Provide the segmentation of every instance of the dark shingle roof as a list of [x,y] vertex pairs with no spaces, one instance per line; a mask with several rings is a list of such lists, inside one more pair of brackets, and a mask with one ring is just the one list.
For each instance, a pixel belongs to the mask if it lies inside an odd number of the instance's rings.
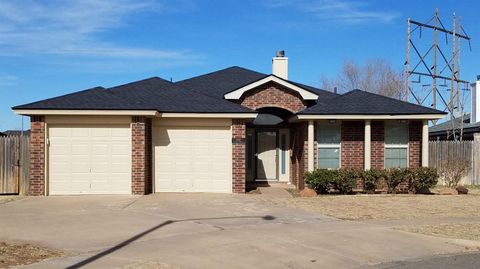
[[231,67],[213,72],[177,82],[175,84],[188,89],[216,98],[223,99],[224,95],[229,92],[247,85],[259,80],[268,76],[268,75],[251,70],[236,66]]
[[99,87],[66,95],[15,107],[12,109],[62,109],[69,110],[81,109],[110,110],[114,109],[129,110],[157,110],[161,112],[220,113],[239,113],[252,112],[252,110],[230,102],[209,97],[180,87],[170,82],[157,77],[146,79],[107,89]]
[[[480,122],[473,123],[469,123],[471,122],[471,118],[470,114],[466,114],[462,117],[458,117],[454,119],[453,118],[454,125],[454,129],[458,129],[460,128],[460,124],[463,119],[463,128],[464,132],[480,132]],[[440,123],[429,128],[429,132],[432,133],[445,132],[451,130],[451,121],[453,120],[447,120],[446,122]]]
[[342,115],[401,115],[424,114],[446,114],[445,112],[406,102],[383,96],[359,90],[354,90],[342,95],[339,95],[326,101],[317,100],[317,104],[298,113],[299,114],[308,114],[333,115],[337,114]]
[[[203,75],[176,82],[175,84],[198,92],[210,96],[221,99],[223,99],[225,94],[233,91],[269,76],[269,74],[260,73],[252,70],[236,66],[231,67]],[[313,93],[317,94],[321,100],[326,100],[338,95],[331,92],[323,90],[296,82],[288,80],[286,81]]]

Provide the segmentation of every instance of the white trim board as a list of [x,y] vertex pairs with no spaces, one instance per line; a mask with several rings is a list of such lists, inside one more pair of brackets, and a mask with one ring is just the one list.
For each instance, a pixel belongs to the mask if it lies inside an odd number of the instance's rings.
[[160,114],[156,116],[162,118],[253,118],[253,119],[257,117],[258,113],[158,113]]
[[441,119],[445,117],[445,114],[417,114],[415,115],[297,115],[288,121],[293,122],[299,120],[315,120],[326,119],[324,120],[333,119],[359,120],[373,120],[380,119],[384,120],[395,119],[427,119],[425,120]]
[[158,112],[154,110],[67,110],[33,109],[15,109],[14,112],[19,115],[115,115],[138,116],[157,116]]
[[271,75],[264,78],[233,91],[228,93],[224,95],[224,98],[228,100],[236,100],[240,99],[243,94],[248,91],[269,82],[274,82],[290,89],[299,93],[304,100],[318,100],[318,95],[304,89],[289,82],[277,77],[273,75]]

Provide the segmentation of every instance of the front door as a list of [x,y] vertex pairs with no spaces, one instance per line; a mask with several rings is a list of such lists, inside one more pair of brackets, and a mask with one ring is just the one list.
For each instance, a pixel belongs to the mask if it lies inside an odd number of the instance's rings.
[[278,180],[277,173],[277,131],[268,130],[258,130],[256,136],[256,144],[257,148],[256,155],[256,178],[262,180]]

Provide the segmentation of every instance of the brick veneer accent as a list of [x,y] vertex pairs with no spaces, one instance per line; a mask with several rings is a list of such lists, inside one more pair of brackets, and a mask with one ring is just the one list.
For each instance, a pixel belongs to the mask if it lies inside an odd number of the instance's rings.
[[371,168],[375,168],[380,169],[384,168],[384,149],[385,145],[384,141],[385,135],[385,123],[382,121],[373,121],[371,124]]
[[308,148],[308,122],[301,122],[291,126],[291,130],[290,137],[292,137],[292,146],[291,169],[291,182],[299,189],[303,189],[305,186],[304,179],[304,175],[308,168],[307,166]]
[[31,116],[31,122],[30,145],[30,166],[29,189],[28,194],[34,196],[38,196],[45,195],[45,121],[44,116]]
[[346,168],[357,168],[364,169],[364,127],[365,125],[364,121],[343,121],[341,129],[341,167]]
[[240,104],[251,109],[256,110],[260,108],[271,107],[276,107],[284,109],[294,113],[304,109],[306,107],[302,98],[298,93],[294,91],[272,82],[260,86],[245,93],[240,100]]
[[152,192],[152,122],[150,118],[133,116],[132,119],[132,188],[132,194],[142,195],[147,194]]
[[233,119],[232,124],[232,193],[245,193],[246,171],[246,129],[245,120],[237,119]]
[[421,146],[422,138],[422,131],[423,123],[420,121],[411,121],[409,124],[409,167],[417,167],[421,166],[421,150],[422,144]]

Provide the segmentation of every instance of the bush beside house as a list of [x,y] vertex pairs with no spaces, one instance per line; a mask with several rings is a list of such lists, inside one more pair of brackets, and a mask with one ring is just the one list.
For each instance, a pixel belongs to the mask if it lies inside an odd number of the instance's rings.
[[305,182],[318,193],[323,194],[331,193],[348,194],[352,193],[357,186],[361,186],[363,192],[368,193],[374,193],[377,191],[392,193],[428,193],[429,188],[434,187],[438,182],[439,175],[436,168],[422,167],[407,169],[398,168],[384,169],[372,169],[365,171],[361,169],[349,168],[341,168],[337,170],[323,169],[317,169],[312,172],[308,172],[305,176]]

